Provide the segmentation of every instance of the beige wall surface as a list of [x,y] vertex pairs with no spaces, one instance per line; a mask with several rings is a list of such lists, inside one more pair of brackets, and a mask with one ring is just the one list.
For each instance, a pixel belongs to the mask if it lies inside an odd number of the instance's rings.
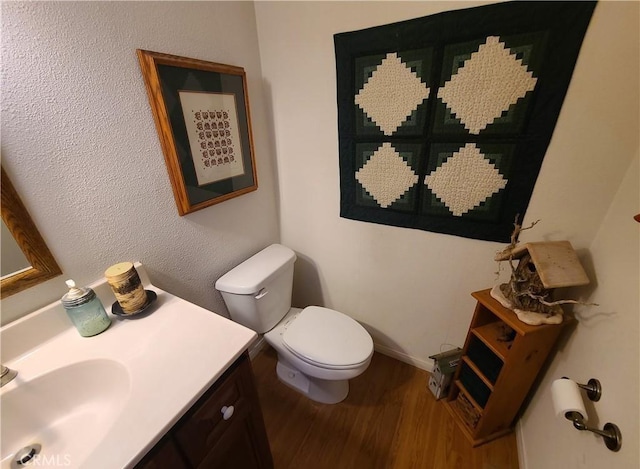
[[[492,286],[496,281],[493,254],[503,246],[493,243],[339,218],[339,181],[334,34],[479,4],[448,2],[256,2],[256,13],[265,92],[273,127],[274,149],[278,161],[279,201],[282,242],[299,252],[293,297],[298,306],[315,303],[338,309],[361,321],[372,334],[379,350],[420,366],[429,367],[428,356],[450,345],[462,345],[475,303],[468,293]],[[591,435],[579,433],[553,417],[548,396],[549,380],[557,376],[556,369],[549,370],[523,422],[523,468],[600,467],[588,460],[596,452],[596,459],[612,467],[638,467],[638,295],[638,247],[640,235],[637,224],[628,222],[640,209],[637,166],[630,166],[639,149],[638,2],[599,2],[587,32],[573,78],[524,221],[542,220],[533,230],[523,233],[521,241],[570,240],[591,275],[595,285],[579,292],[585,300],[599,302],[603,306],[578,308],[581,322],[559,355],[562,373],[585,380],[592,376],[602,378],[606,394],[598,410],[601,426],[607,419],[623,421],[627,445],[622,453],[613,454]],[[616,273],[611,259],[626,259],[630,264]],[[582,439],[578,449],[564,444],[565,438]],[[601,312],[617,312],[611,323]],[[617,278],[623,279],[624,289],[615,286]],[[624,195],[618,191],[626,174]],[[615,242],[618,229],[622,236]]]
[[[228,269],[279,238],[275,192],[275,173],[261,83],[261,72],[253,3],[249,2],[2,2],[2,162],[63,271],[62,276],[2,301],[2,323],[58,299],[66,290],[63,279],[74,278],[79,285],[98,280],[109,265],[127,260],[144,262],[156,285],[207,308],[226,315],[223,299],[214,289],[215,280]],[[139,48],[245,67],[247,73],[259,186],[259,190],[179,218],[135,51]]]
[[[540,382],[520,422],[520,457],[524,468],[625,468],[640,467],[640,312],[640,225],[631,218],[640,212],[640,160],[638,146],[640,135],[639,113],[640,67],[640,2],[599,3],[584,44],[585,51],[591,50],[603,60],[600,66],[590,64],[584,80],[578,81],[572,91],[586,103],[585,113],[575,113],[575,125],[598,135],[586,140],[599,147],[598,153],[613,164],[615,156],[606,148],[614,141],[628,140],[629,146],[617,148],[632,158],[620,183],[613,186],[617,192],[603,217],[589,217],[590,210],[601,203],[598,198],[607,178],[600,179],[597,173],[591,175],[588,186],[576,185],[576,189],[586,203],[581,215],[585,223],[598,228],[585,254],[583,262],[592,281],[589,286],[574,289],[569,295],[599,305],[576,307],[577,327],[562,343]],[[600,437],[588,432],[578,432],[568,420],[555,418],[550,392],[551,382],[564,376],[583,383],[594,377],[602,381],[603,395],[599,402],[593,403],[584,397],[590,425],[601,429],[607,421],[617,424],[622,432],[623,444],[619,453],[610,452]],[[621,76],[616,82],[620,93],[627,93],[629,104],[622,119],[636,128],[626,127],[622,122],[607,119],[617,104],[606,100],[613,95],[609,91],[614,74]],[[621,57],[606,60],[606,54],[613,54],[625,42]],[[584,173],[592,173],[593,160],[584,158]],[[592,154],[582,141],[579,147],[586,157]],[[624,168],[623,162],[616,159],[615,165]],[[597,86],[601,91],[594,94]]]
[[[563,342],[540,383],[520,423],[521,427],[520,457],[527,462],[526,468],[625,468],[640,467],[639,440],[640,382],[640,225],[631,217],[640,212],[640,158],[636,155],[615,198],[606,215],[590,248],[589,274],[593,281],[591,285],[573,291],[574,297],[596,302],[598,306],[577,308],[578,327]],[[568,420],[555,418],[550,392],[551,382],[564,376],[585,384],[590,378],[600,379],[603,388],[601,401],[594,403],[585,398],[589,424],[601,429],[607,421],[620,426],[623,438],[623,445],[619,453],[611,453],[600,438],[591,433],[576,431]]]
[[[378,25],[471,5],[457,2],[256,2],[256,13],[266,99],[272,114],[275,148],[278,160],[279,199],[282,241],[299,253],[293,299],[300,306],[316,302],[341,310],[363,322],[381,347],[418,364],[428,366],[428,356],[449,344],[461,345],[474,307],[470,292],[492,286],[496,280],[493,256],[500,244],[416,230],[361,222],[339,218],[339,169],[338,164],[334,34]],[[543,164],[525,221],[542,220],[534,230],[523,233],[522,240],[570,240],[581,253],[588,249],[638,146],[638,101],[637,42],[628,39],[628,28],[634,29],[633,4],[601,3],[596,7],[555,132]]]

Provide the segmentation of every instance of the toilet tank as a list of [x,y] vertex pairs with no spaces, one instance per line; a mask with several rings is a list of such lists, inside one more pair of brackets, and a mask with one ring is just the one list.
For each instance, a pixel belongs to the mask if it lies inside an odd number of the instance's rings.
[[227,306],[232,320],[241,324],[259,333],[263,333],[269,331],[284,317],[291,307],[291,302],[294,266],[296,255],[290,248],[277,244],[273,244],[246,260],[218,279],[214,287],[220,291]]

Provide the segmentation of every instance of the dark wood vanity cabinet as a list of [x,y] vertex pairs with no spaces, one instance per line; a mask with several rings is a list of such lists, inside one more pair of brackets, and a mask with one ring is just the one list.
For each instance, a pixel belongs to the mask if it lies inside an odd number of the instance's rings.
[[169,434],[164,437],[144,458],[134,469],[188,469],[188,466],[184,462],[183,457],[179,451],[171,435]]
[[194,468],[245,469],[270,469],[274,467],[248,355],[245,352],[179,421],[136,467],[136,469],[190,469]]

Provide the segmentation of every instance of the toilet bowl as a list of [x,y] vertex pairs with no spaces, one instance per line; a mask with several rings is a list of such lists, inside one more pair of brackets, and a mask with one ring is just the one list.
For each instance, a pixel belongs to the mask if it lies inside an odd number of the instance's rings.
[[264,335],[265,339],[278,353],[277,375],[280,381],[315,401],[331,404],[345,400],[350,387],[348,381],[364,372],[370,363],[374,348],[371,336],[358,322],[343,313],[325,307],[311,306],[301,309],[291,307],[291,299],[295,253],[285,246],[274,244],[254,255],[218,279],[215,286],[221,292],[232,319]]
[[312,306],[304,309],[292,308],[281,322],[264,335],[265,341],[275,349],[278,355],[277,375],[281,381],[315,401],[330,404],[339,402],[345,399],[349,390],[349,380],[363,373],[369,365],[373,354],[373,341],[365,329],[354,320],[339,312],[326,308]]

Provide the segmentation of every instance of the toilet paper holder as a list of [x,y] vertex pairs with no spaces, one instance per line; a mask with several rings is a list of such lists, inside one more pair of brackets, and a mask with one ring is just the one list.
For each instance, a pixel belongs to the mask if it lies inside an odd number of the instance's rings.
[[[616,452],[620,450],[622,441],[622,436],[619,427],[612,423],[606,423],[602,430],[588,426],[584,416],[579,412],[565,412],[565,418],[573,422],[573,426],[580,431],[590,431],[603,437],[606,447],[612,451]],[[599,401],[602,394],[602,388],[598,379],[590,378],[587,384],[576,383],[579,388],[586,391],[587,396],[590,400],[595,402]],[[562,379],[569,379],[567,376]]]
[[[587,384],[583,384],[577,383],[578,387],[586,391],[586,393],[590,400],[596,402],[600,400],[602,393],[602,388],[600,382],[594,378],[590,378]],[[561,379],[569,379],[568,377],[564,377]]]

